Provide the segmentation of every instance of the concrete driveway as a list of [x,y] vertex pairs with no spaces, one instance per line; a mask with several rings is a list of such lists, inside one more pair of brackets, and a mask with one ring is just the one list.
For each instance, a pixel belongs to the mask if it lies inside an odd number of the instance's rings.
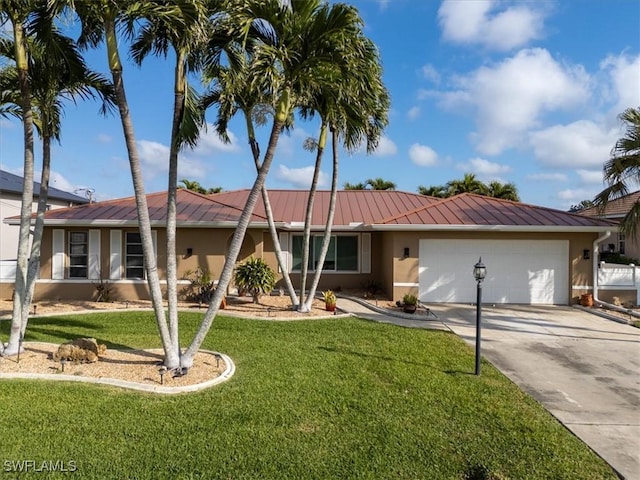
[[[627,480],[640,479],[640,329],[608,320],[577,308],[553,306],[482,306],[482,355],[513,381],[542,404],[569,429],[593,449]],[[475,305],[442,305],[429,306],[448,327],[470,344],[475,344]]]

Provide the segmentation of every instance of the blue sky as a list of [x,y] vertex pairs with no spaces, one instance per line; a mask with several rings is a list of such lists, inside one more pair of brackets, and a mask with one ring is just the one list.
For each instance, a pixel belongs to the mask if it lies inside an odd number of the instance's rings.
[[[640,107],[640,2],[633,0],[510,1],[456,0],[354,0],[365,23],[365,32],[380,48],[385,81],[392,100],[388,127],[375,154],[341,152],[339,185],[380,177],[395,182],[399,190],[416,192],[419,185],[439,185],[470,172],[487,181],[514,182],[524,202],[562,209],[591,198],[603,188],[601,168],[617,138],[625,132],[617,117],[626,107]],[[123,137],[118,116],[100,117],[96,103],[87,102],[65,108],[61,144],[53,146],[53,186],[70,191],[90,187],[98,200],[133,195]],[[152,59],[139,68],[127,62],[123,71],[148,193],[165,190],[172,101],[172,61]],[[205,187],[221,186],[226,190],[251,187],[255,172],[241,119],[230,124],[231,144],[224,145],[210,128],[196,149],[182,152],[179,177],[198,181]],[[269,188],[308,188],[315,156],[301,148],[305,138],[317,135],[317,124],[298,120],[293,131],[282,138],[267,183]],[[22,140],[19,122],[0,119],[0,168],[20,175],[22,167]],[[87,53],[88,64],[96,70],[107,73],[104,51]],[[331,161],[327,156],[322,169],[321,187],[329,188]]]

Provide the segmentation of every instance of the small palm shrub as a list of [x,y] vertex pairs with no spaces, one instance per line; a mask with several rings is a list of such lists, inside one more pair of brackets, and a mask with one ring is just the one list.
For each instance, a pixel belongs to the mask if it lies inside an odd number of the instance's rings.
[[234,281],[239,290],[244,290],[248,292],[252,295],[254,303],[258,303],[260,295],[265,294],[269,294],[275,285],[275,272],[261,259],[253,257],[241,264],[236,268]]
[[209,271],[198,266],[195,270],[189,270],[185,272],[184,277],[186,279],[191,283],[181,291],[181,295],[188,300],[201,304],[210,302],[215,290],[215,283]]

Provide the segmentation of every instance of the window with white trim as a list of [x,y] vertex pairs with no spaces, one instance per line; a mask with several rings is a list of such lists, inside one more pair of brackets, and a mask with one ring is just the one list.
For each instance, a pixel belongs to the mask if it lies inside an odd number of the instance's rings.
[[76,231],[69,234],[69,259],[68,274],[69,278],[88,278],[88,231]]
[[620,254],[624,255],[625,253],[625,235],[622,233],[618,233],[618,250]]
[[[323,267],[323,271],[347,272],[357,272],[359,267],[359,240],[357,235],[332,235]],[[310,239],[310,249],[308,266],[309,270],[315,270],[318,264],[322,247],[323,235],[313,235]],[[292,235],[292,271],[300,271],[302,262],[302,251],[303,235]]]
[[139,232],[126,232],[125,237],[125,278],[130,279],[144,279],[144,261],[141,237]]

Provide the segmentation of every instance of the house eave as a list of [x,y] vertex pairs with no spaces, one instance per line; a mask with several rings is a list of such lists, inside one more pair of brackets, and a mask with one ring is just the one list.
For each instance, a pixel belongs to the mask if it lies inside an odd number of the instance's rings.
[[533,225],[521,226],[499,225],[438,225],[396,224],[392,225],[380,224],[373,224],[370,229],[380,231],[412,231],[416,232],[433,231],[488,232],[587,232],[601,232],[605,230],[610,230],[617,231],[619,227],[613,226],[547,226]]

